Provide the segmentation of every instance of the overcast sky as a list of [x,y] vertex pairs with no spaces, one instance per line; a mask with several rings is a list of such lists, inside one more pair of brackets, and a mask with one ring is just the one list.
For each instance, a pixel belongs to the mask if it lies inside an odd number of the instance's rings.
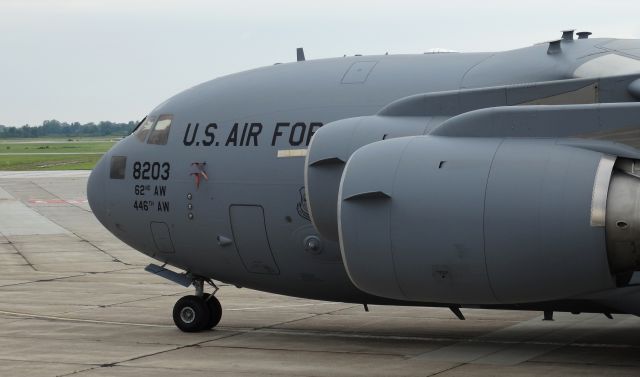
[[295,47],[304,47],[308,59],[358,54],[401,53],[420,53],[432,48],[446,48],[461,51],[487,51],[513,49],[560,37],[561,29],[572,28],[591,31],[597,37],[640,38],[640,0],[584,1],[500,1],[480,0],[406,1],[346,0],[296,1],[132,0],[0,0],[0,124],[15,126],[40,124],[45,119],[86,122],[103,120],[124,121],[140,119],[158,104],[175,93],[212,78],[256,67],[295,60]]

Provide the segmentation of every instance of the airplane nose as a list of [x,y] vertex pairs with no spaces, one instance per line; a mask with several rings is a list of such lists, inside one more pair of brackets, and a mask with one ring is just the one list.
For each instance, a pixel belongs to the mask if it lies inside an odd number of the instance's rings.
[[107,214],[106,203],[106,191],[105,186],[107,178],[107,155],[104,155],[95,166],[89,177],[87,185],[87,198],[91,209],[94,215],[106,228],[106,224],[105,222]]

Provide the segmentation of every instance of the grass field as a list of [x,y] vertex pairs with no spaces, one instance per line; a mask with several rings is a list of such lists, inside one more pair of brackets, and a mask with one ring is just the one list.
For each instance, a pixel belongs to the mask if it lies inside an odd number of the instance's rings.
[[56,138],[12,139],[0,139],[0,170],[65,170],[92,169],[101,156],[117,142],[116,138],[110,139],[104,138],[84,138],[78,139]]

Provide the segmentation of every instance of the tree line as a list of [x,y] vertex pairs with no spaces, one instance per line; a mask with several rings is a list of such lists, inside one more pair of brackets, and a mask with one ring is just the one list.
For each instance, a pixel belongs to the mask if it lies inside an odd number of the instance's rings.
[[75,137],[108,136],[125,136],[131,133],[138,123],[134,121],[130,121],[126,123],[118,123],[107,121],[103,121],[96,124],[92,122],[84,124],[77,122],[70,123],[53,120],[46,120],[39,126],[33,126],[27,125],[20,127],[12,127],[0,126],[0,138],[33,138],[46,136],[50,137],[54,136]]

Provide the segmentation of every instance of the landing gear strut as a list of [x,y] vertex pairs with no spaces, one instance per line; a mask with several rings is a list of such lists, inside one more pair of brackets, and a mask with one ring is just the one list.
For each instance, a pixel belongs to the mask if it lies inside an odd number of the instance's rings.
[[206,281],[215,288],[213,294],[204,293],[204,279],[196,279],[192,282],[196,289],[196,294],[183,297],[177,301],[173,309],[173,316],[174,322],[179,329],[185,332],[196,332],[211,329],[219,323],[222,315],[222,308],[220,302],[214,295],[218,289],[212,281],[208,280]]

